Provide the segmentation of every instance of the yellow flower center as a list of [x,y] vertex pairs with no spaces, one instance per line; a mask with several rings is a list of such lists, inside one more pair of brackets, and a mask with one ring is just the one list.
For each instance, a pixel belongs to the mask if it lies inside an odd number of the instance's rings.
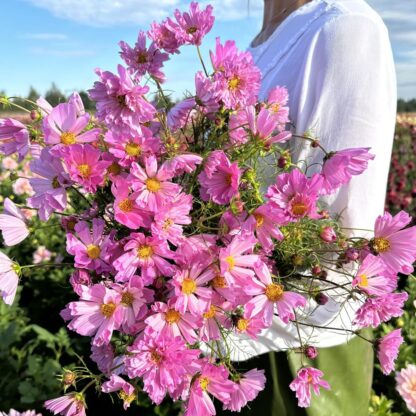
[[283,286],[278,284],[272,283],[267,286],[265,292],[266,296],[270,301],[275,302],[280,300],[283,294]]
[[270,108],[272,112],[276,113],[278,112],[280,108],[280,104],[278,103],[274,103],[276,104],[273,104]]
[[360,274],[362,275],[358,276],[359,280],[359,285],[365,287],[369,286],[368,285],[368,279],[366,274]]
[[153,178],[150,178],[146,180],[146,185],[147,189],[151,192],[157,192],[160,188],[161,187],[160,183],[157,179]]
[[298,216],[302,216],[306,213],[308,208],[304,203],[300,202],[299,203],[295,203],[291,205],[293,215]]
[[227,286],[227,285],[226,281],[224,277],[220,275],[216,275],[212,280],[211,283],[214,288],[226,288]]
[[140,155],[142,150],[141,149],[140,145],[137,144],[132,142],[130,142],[125,146],[125,150],[128,155],[134,157],[136,157]]
[[307,380],[308,383],[311,384],[313,383],[313,379],[311,375],[309,373]]
[[60,184],[58,180],[58,177],[54,177],[52,181],[52,185],[53,189],[56,189],[60,187]]
[[141,259],[146,259],[150,258],[153,254],[153,249],[151,246],[147,245],[143,245],[138,248],[137,253],[138,257],[143,258]]
[[182,285],[181,290],[182,288],[182,293],[189,295],[195,292],[197,287],[196,283],[193,279],[187,278],[182,281]]
[[89,177],[91,174],[91,167],[87,164],[81,164],[77,167],[81,176],[85,178]]
[[112,302],[110,302],[106,304],[101,304],[101,305],[100,309],[102,314],[107,318],[110,318],[113,314],[116,308],[116,305]]
[[181,316],[179,312],[173,309],[169,309],[165,314],[165,321],[169,323],[170,324],[174,324],[178,322],[181,318]]
[[124,212],[131,212],[133,208],[133,203],[130,199],[126,198],[118,204],[119,209]]
[[228,263],[229,267],[229,271],[231,271],[235,266],[235,259],[231,256],[229,256],[225,258],[225,261]]
[[162,358],[162,356],[155,351],[152,351],[151,353],[151,357],[150,357],[152,362],[156,363],[154,364],[159,364],[161,362]]
[[128,292],[125,292],[122,294],[121,303],[122,304],[125,306],[131,307],[134,301],[134,297],[132,293]]
[[198,379],[201,389],[205,391],[206,391],[210,382],[209,383],[209,379],[206,377],[202,376]]
[[376,237],[374,238],[373,247],[377,253],[383,253],[389,250],[391,246],[390,241],[385,238],[381,237]]
[[136,398],[136,394],[134,393],[130,394],[130,395],[123,390],[120,390],[118,394],[120,399],[124,402],[128,404],[132,403],[135,399]]
[[76,143],[76,137],[74,133],[68,132],[63,132],[61,135],[60,139],[62,144],[67,145],[71,145]]
[[99,246],[92,244],[91,244],[87,246],[87,250],[86,250],[88,257],[92,259],[96,259],[99,258],[101,251]]
[[148,56],[146,52],[144,51],[142,51],[138,53],[137,59],[137,63],[140,64],[144,64],[148,62]]
[[238,88],[240,84],[241,80],[236,76],[233,76],[229,81],[228,83],[229,89],[234,90]]
[[118,175],[121,171],[121,167],[115,162],[114,162],[108,167],[107,171],[109,174]]
[[239,318],[236,324],[237,329],[242,332],[246,331],[249,325],[249,319]]
[[175,222],[171,219],[168,219],[164,221],[163,230],[165,230],[165,231],[169,229],[174,223]]
[[203,317],[206,319],[211,319],[215,317],[216,315],[216,307],[213,305],[211,305],[209,310],[203,314]]
[[264,222],[264,216],[260,214],[256,213],[253,214],[253,215],[256,221],[256,225],[258,228],[262,226]]
[[186,32],[189,34],[193,34],[197,31],[197,27],[192,27],[194,26],[187,28]]
[[231,186],[233,177],[233,175],[229,173],[229,174],[226,175],[225,180],[226,184],[229,186]]

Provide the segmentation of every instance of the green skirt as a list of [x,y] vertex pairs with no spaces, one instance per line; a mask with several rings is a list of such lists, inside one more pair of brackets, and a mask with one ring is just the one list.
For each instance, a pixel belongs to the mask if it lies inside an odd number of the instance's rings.
[[[323,371],[325,380],[332,386],[330,392],[322,389],[319,397],[312,394],[311,406],[306,409],[298,408],[295,394],[288,387],[300,366],[300,354],[295,353],[273,352],[261,355],[251,360],[237,364],[239,370],[244,371],[254,368],[264,369],[267,377],[266,387],[253,402],[252,402],[242,411],[241,415],[278,416],[368,416],[368,412],[373,372],[373,349],[371,344],[355,336],[349,343],[335,347],[319,349],[319,356],[313,361],[309,361],[310,365]],[[218,411],[217,415],[235,415],[235,413],[224,411]]]

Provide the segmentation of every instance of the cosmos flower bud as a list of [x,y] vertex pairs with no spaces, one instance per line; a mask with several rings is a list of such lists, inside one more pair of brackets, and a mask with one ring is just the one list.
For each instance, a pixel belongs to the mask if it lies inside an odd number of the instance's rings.
[[304,350],[304,353],[306,357],[310,359],[314,359],[318,356],[318,352],[316,348],[312,346],[306,346]]
[[329,226],[325,227],[321,230],[320,235],[321,239],[326,242],[329,243],[336,241],[337,237],[337,236],[333,228]]
[[328,296],[327,296],[321,292],[315,296],[315,301],[316,301],[318,305],[325,305],[328,301],[329,300]]

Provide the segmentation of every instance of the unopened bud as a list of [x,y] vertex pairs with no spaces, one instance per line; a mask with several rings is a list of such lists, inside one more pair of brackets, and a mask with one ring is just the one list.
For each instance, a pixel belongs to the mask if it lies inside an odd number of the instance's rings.
[[64,375],[62,380],[64,385],[67,386],[71,385],[75,382],[76,378],[76,374],[74,372],[70,371],[65,371]]
[[311,142],[311,146],[312,148],[316,148],[319,147],[320,142],[318,141],[320,140],[316,139]]
[[304,353],[306,357],[310,359],[314,359],[318,356],[318,352],[316,348],[312,346],[306,346],[304,350]]
[[311,271],[314,276],[319,276],[322,271],[321,267],[318,265],[316,265],[312,267]]
[[328,296],[327,296],[321,292],[315,296],[315,301],[316,301],[318,305],[325,305],[328,301],[329,300]]

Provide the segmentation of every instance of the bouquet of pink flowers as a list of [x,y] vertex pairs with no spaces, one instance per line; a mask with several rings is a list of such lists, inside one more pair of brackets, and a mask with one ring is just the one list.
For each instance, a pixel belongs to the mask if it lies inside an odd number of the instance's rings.
[[[254,369],[240,374],[233,365],[236,345],[230,340],[242,337],[255,339],[275,322],[299,329],[309,325],[308,316],[330,301],[343,306],[352,299],[361,303],[353,318],[354,328],[343,330],[360,336],[359,328],[376,326],[400,315],[408,294],[396,292],[397,273],[410,273],[416,257],[416,227],[406,228],[411,219],[404,211],[393,217],[387,213],[377,219],[372,238],[348,237],[339,220],[330,217],[320,198],[333,193],[365,170],[374,157],[366,147],[327,152],[313,135],[294,136],[289,120],[288,93],[285,88],[273,88],[265,100],[259,100],[261,75],[248,52],[239,51],[233,41],[217,42],[207,65],[198,47],[214,22],[211,5],[202,10],[192,2],[188,11],[154,24],[147,33],[140,32],[133,47],[122,41],[120,54],[126,66],[118,65],[117,74],[97,69],[98,80],[89,92],[97,107],[95,118],[86,113],[79,95],[74,93],[68,101],[53,108],[44,100],[33,103],[32,122],[28,127],[12,119],[0,119],[0,151],[7,156],[17,153],[20,160],[30,157],[32,195],[23,208],[6,198],[0,226],[6,246],[18,244],[30,235],[30,224],[20,208],[36,210],[41,222],[58,215],[66,234],[66,251],[73,258],[71,282],[75,298],[60,313],[72,331],[91,338],[92,359],[97,364],[99,375],[88,369],[65,371],[62,376],[65,394],[44,404],[53,414],[85,415],[87,389],[92,386],[106,393],[115,393],[126,408],[136,401],[138,391],[145,391],[156,405],[166,397],[183,402],[185,415],[215,415],[214,397],[228,410],[238,411],[255,398],[266,382],[263,369]],[[172,106],[163,87],[163,63],[179,52],[184,45],[195,45],[203,67],[195,76],[195,94]],[[312,392],[330,388],[319,369],[303,365],[289,387],[295,392],[301,407],[309,406]],[[0,252],[0,293],[5,303],[12,304],[18,284],[33,265],[21,265]],[[291,162],[290,140],[304,140],[324,156],[321,168],[308,177],[307,169]],[[392,372],[402,338],[398,329],[373,342],[384,373]],[[300,340],[295,350],[313,360],[319,351],[297,331]],[[12,104],[6,97],[1,102]]]

